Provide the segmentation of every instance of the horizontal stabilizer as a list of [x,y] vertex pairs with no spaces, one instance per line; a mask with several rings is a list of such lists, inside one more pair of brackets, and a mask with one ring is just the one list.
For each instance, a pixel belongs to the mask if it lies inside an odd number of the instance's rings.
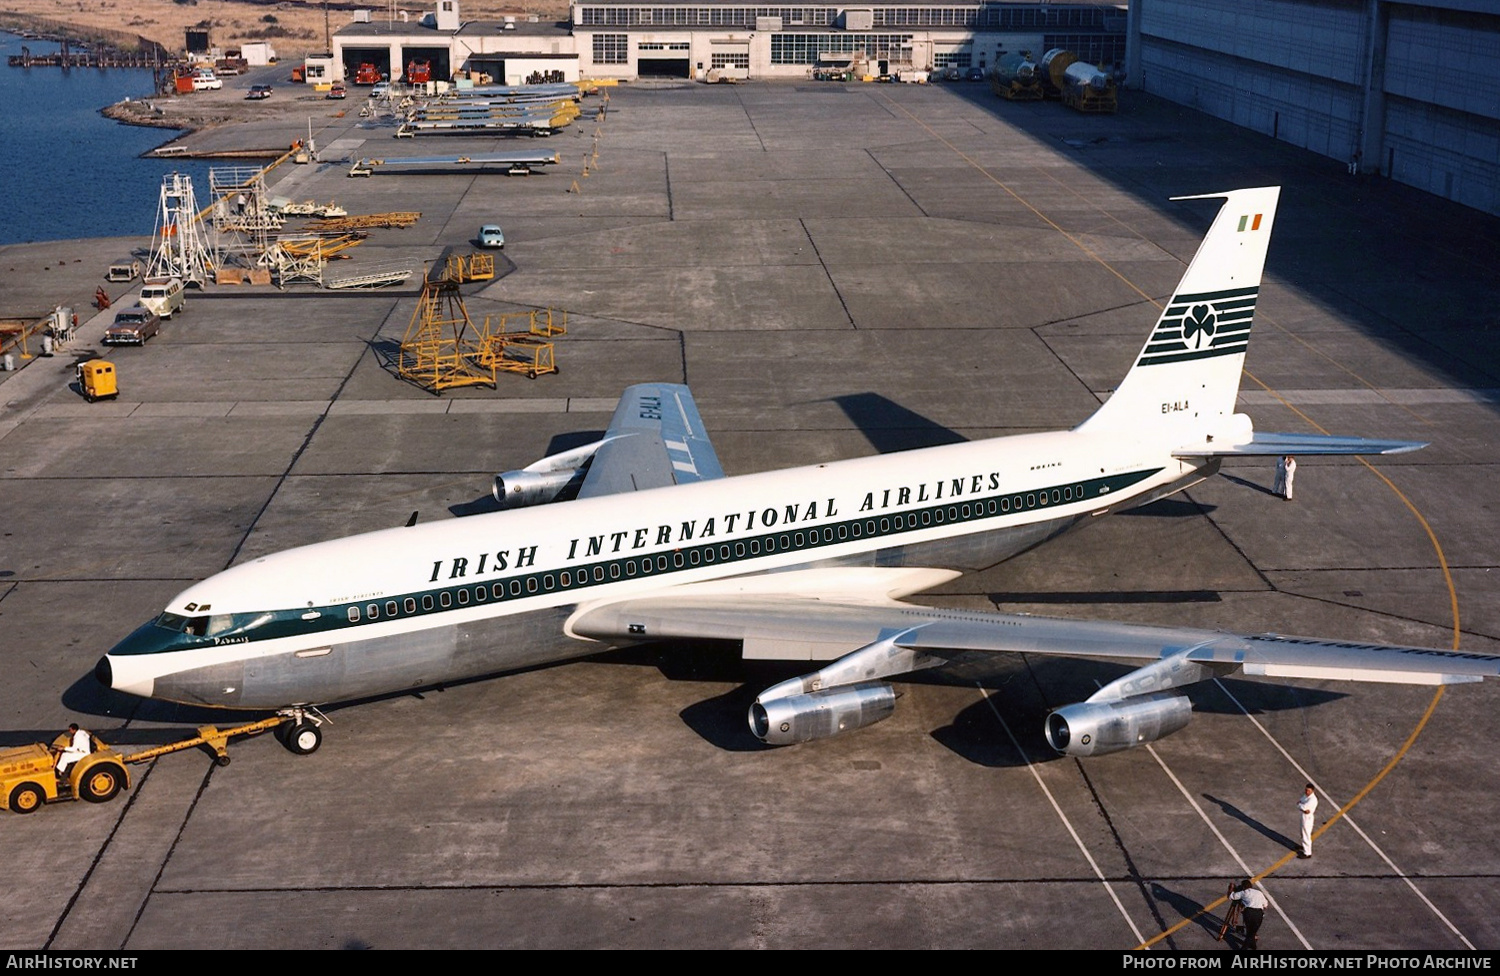
[[1419,442],[1299,433],[1256,432],[1249,441],[1242,443],[1212,443],[1174,450],[1173,455],[1180,458],[1197,457],[1311,455],[1386,455],[1412,452],[1428,446],[1427,442]]
[[690,392],[686,385],[663,383],[635,384],[624,391],[607,431],[579,491],[579,499],[722,478],[724,474]]

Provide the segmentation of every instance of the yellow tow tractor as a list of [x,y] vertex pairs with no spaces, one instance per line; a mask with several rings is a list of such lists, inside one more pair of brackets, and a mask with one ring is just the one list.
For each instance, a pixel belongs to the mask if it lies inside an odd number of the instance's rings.
[[106,802],[131,785],[126,765],[142,763],[163,755],[206,745],[213,751],[217,765],[228,765],[227,743],[232,736],[251,735],[276,727],[286,721],[282,716],[221,730],[214,726],[201,726],[196,737],[135,753],[125,755],[91,735],[92,750],[72,765],[61,780],[56,771],[57,754],[69,745],[71,738],[65,731],[50,745],[39,743],[0,751],[0,807],[16,813],[30,813],[48,803],[80,799],[94,803]]

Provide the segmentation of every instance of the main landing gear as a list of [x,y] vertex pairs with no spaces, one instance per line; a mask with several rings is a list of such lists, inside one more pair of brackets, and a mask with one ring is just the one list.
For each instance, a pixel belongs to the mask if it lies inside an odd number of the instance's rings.
[[277,738],[293,754],[301,756],[310,755],[318,750],[322,741],[321,724],[332,721],[312,706],[295,706],[278,712],[285,719],[276,731]]

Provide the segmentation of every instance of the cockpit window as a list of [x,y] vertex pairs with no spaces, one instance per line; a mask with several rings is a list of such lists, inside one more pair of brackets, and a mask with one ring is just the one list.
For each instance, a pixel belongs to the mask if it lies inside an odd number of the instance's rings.
[[187,617],[164,611],[155,621],[156,626],[192,636],[215,637],[232,633],[239,633],[253,629],[273,619],[272,613],[224,614]]

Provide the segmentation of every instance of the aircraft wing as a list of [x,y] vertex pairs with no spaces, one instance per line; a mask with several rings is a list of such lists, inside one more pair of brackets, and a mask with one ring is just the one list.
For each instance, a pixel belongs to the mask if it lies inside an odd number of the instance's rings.
[[630,386],[621,397],[604,438],[592,460],[578,493],[579,499],[720,478],[724,475],[688,387],[678,384],[652,383]]
[[882,677],[928,667],[965,652],[1008,652],[1146,661],[1174,658],[1224,674],[1239,669],[1250,675],[1423,684],[1466,683],[1500,675],[1500,655],[1266,634],[1243,635],[1220,631],[926,607],[890,598],[889,594],[931,586],[922,573],[937,574],[930,579],[952,577],[947,571],[853,568],[783,573],[745,580],[742,592],[730,592],[724,581],[696,590],[692,584],[639,598],[579,608],[567,628],[574,635],[611,642],[690,638],[744,640],[747,657],[827,661],[884,644],[883,660],[901,664],[875,667]]

